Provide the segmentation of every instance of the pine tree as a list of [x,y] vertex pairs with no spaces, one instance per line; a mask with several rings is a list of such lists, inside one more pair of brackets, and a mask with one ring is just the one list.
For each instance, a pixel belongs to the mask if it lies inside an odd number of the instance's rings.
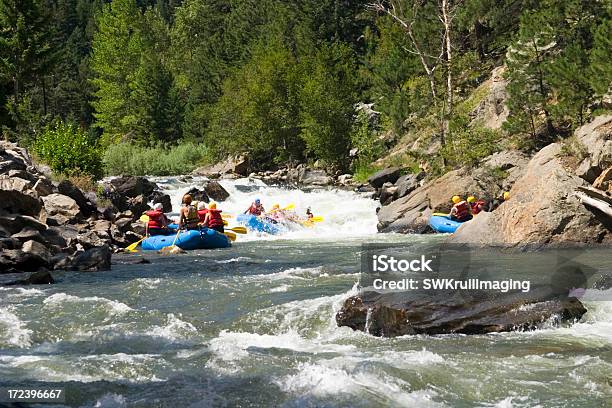
[[53,46],[49,42],[49,27],[45,9],[40,0],[0,0],[0,79],[11,83],[11,96],[7,107],[14,122],[18,124],[24,119],[22,103],[23,97],[28,88],[40,80],[47,69]]
[[555,22],[553,16],[547,11],[535,11],[529,10],[522,15],[520,28],[517,38],[508,51],[506,60],[508,68],[507,75],[509,82],[507,89],[509,96],[508,104],[511,114],[505,125],[506,129],[512,133],[523,133],[530,134],[535,140],[541,122],[540,117],[545,121],[547,135],[552,136],[555,132],[550,112],[551,88],[547,74],[553,55],[553,51],[557,46],[554,27]]
[[590,82],[593,88],[600,97],[611,92],[612,88],[612,18],[608,15],[594,31],[594,42],[593,47],[590,53]]
[[143,49],[143,39],[141,33],[141,13],[136,4],[135,0],[116,0],[105,6],[97,20],[97,30],[93,39],[93,48],[91,60],[91,66],[95,76],[92,81],[96,89],[94,93],[95,100],[91,103],[95,110],[94,114],[96,127],[103,129],[105,137],[104,143],[108,144],[123,136],[129,136],[133,120],[130,116],[131,102],[131,92],[130,83],[141,62],[141,53]]

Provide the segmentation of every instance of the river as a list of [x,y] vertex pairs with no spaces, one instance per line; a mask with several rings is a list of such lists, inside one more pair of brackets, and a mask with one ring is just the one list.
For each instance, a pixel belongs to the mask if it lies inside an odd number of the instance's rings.
[[[336,326],[334,316],[345,298],[358,292],[360,244],[372,242],[396,243],[435,240],[434,236],[376,235],[375,201],[344,191],[321,190],[308,192],[267,187],[240,181],[222,181],[232,197],[220,207],[232,215],[245,208],[252,199],[259,196],[266,206],[295,204],[300,213],[309,206],[326,220],[314,228],[295,231],[281,237],[241,236],[231,249],[204,251],[172,256],[145,254],[151,264],[125,264],[130,255],[115,256],[112,271],[93,273],[57,273],[58,283],[47,287],[0,287],[0,386],[65,386],[68,407],[206,407],[210,406],[359,407],[385,406],[428,407],[603,407],[612,397],[612,301],[585,302],[589,311],[580,322],[570,327],[548,327],[536,331],[472,336],[457,335],[380,338]],[[175,209],[182,193],[196,180],[154,179],[175,198]]]

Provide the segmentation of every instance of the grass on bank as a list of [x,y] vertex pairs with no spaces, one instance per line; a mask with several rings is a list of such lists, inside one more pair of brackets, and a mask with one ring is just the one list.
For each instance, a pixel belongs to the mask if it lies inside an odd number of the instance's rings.
[[206,164],[209,160],[210,154],[205,145],[188,142],[170,148],[156,147],[145,147],[124,143],[109,146],[102,157],[106,174],[111,175],[127,174],[137,176],[151,175],[158,176],[185,174],[190,172],[200,165]]

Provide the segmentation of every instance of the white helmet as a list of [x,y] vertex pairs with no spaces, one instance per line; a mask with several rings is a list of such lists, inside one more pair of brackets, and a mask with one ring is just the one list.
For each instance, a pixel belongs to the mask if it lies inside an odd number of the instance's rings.
[[202,201],[200,201],[197,206],[198,210],[201,210],[206,209],[206,203]]
[[153,209],[159,211],[163,210],[163,205],[160,203],[155,203],[153,207]]

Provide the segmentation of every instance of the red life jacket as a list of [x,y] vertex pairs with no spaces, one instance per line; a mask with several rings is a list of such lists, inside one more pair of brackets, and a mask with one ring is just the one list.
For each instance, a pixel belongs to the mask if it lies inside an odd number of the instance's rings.
[[145,213],[149,218],[148,224],[148,228],[151,229],[159,229],[163,228],[165,216],[163,212],[158,210],[150,210]]
[[205,221],[205,217],[207,213],[209,210],[207,209],[201,209],[203,210],[198,210],[197,212],[200,224],[201,223],[203,223]]
[[258,216],[262,214],[262,207],[260,206],[258,206],[253,203],[249,208],[248,213],[249,211],[249,214]]
[[213,228],[223,226],[223,220],[221,214],[222,210],[210,209],[208,211],[209,214],[209,218],[207,227],[209,228]]
[[470,205],[465,201],[461,201],[453,206],[452,213],[456,219],[461,221],[462,220],[466,219],[470,214]]
[[485,203],[483,200],[479,200],[474,203],[471,203],[471,213],[475,215],[482,211],[485,205]]

